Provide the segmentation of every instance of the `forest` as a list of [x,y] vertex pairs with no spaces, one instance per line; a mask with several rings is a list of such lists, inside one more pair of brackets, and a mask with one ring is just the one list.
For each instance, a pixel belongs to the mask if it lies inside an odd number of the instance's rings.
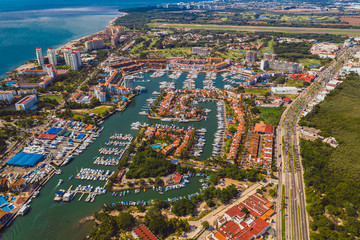
[[338,147],[334,148],[318,139],[313,142],[301,140],[301,151],[302,161],[304,168],[304,179],[306,187],[306,200],[308,204],[307,210],[311,218],[310,225],[311,231],[311,239],[356,239],[360,237],[360,223],[359,219],[360,201],[360,163],[359,159],[360,151],[360,113],[359,109],[360,103],[360,77],[350,73],[341,85],[340,85],[328,95],[326,100],[319,105],[309,114],[301,120],[300,124],[304,126],[310,126],[321,130],[320,134],[325,137],[330,136],[334,137],[339,143]]

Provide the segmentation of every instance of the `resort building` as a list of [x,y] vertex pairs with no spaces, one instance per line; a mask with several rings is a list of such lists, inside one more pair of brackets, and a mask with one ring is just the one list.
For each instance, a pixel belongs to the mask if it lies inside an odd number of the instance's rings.
[[[275,212],[271,208],[273,204],[269,201],[261,197],[256,194],[249,196],[249,197],[239,204],[234,206],[225,212],[224,215],[217,219],[217,225],[218,229],[212,232],[208,235],[206,237],[207,240],[246,240],[261,239],[268,231],[271,227],[269,223],[267,222],[274,213]],[[247,215],[246,212],[250,212]]]
[[273,92],[273,94],[283,94],[285,95],[290,94],[294,95],[299,93],[298,89],[295,87],[271,87],[271,92]]
[[300,64],[296,63],[283,61],[275,60],[262,60],[261,63],[260,68],[261,70],[265,70],[269,68],[273,70],[288,72],[293,73],[297,73],[301,72],[304,68],[304,66]]
[[14,95],[12,91],[0,91],[0,101],[5,101],[10,102],[14,99]]
[[264,53],[263,58],[263,60],[272,61],[277,60],[277,55],[275,54],[268,53]]
[[39,65],[43,65],[44,63],[44,59],[42,49],[39,47],[36,48],[36,53],[37,61]]
[[138,227],[137,227],[132,230],[132,234],[135,239],[150,240],[160,240],[143,224]]
[[99,37],[96,37],[91,40],[85,42],[85,47],[87,50],[88,51],[97,50],[95,49],[100,49],[104,48],[104,41],[103,39]]
[[317,43],[312,46],[310,50],[311,53],[315,55],[317,55],[322,58],[334,58],[336,57],[336,53],[340,50],[340,46],[332,43],[327,43],[321,42],[323,43]]
[[255,51],[247,51],[246,54],[246,61],[252,63],[256,62],[257,58],[257,52]]
[[16,110],[32,110],[36,108],[37,98],[37,96],[35,95],[28,95],[19,101],[15,104]]
[[47,54],[49,62],[51,65],[56,66],[57,64],[57,60],[55,50],[56,49],[50,48],[47,50]]
[[192,50],[192,54],[203,55],[210,55],[211,51],[212,50],[208,48],[198,47],[193,47]]

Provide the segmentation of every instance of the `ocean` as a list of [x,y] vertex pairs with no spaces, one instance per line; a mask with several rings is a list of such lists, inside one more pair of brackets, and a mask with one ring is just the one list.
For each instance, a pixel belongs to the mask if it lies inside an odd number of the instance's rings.
[[114,1],[108,0],[95,0],[91,1],[79,0],[54,0],[50,1],[38,0],[0,0],[0,76],[29,60],[36,58],[35,51],[35,47],[41,47],[44,51],[50,47],[55,48],[65,44],[70,41],[99,31],[105,28],[111,20],[120,15],[118,9],[130,8],[139,6],[156,5],[167,2],[175,2],[175,0],[156,0],[150,1],[138,0],[134,0],[130,2],[123,0]]

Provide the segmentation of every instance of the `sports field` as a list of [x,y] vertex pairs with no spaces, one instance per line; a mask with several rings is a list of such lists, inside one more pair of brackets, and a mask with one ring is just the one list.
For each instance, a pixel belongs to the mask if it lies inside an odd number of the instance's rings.
[[196,29],[219,30],[247,31],[256,32],[278,32],[301,33],[320,33],[336,34],[352,36],[360,36],[360,29],[350,29],[328,28],[312,28],[290,27],[278,27],[268,26],[270,27],[262,26],[246,26],[224,25],[202,24],[184,24],[162,23],[153,23],[149,24],[150,27],[171,28],[179,28]]

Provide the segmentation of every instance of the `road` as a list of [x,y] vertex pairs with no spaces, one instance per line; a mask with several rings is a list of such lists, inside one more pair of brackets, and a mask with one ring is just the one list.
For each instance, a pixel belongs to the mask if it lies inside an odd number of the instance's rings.
[[[278,175],[278,191],[276,203],[276,208],[277,214],[276,218],[277,228],[277,239],[300,239],[305,240],[309,239],[309,222],[308,215],[306,211],[305,193],[304,189],[303,172],[300,153],[298,123],[303,112],[328,82],[338,75],[339,70],[343,67],[343,60],[347,59],[356,52],[356,48],[345,48],[340,51],[337,57],[326,70],[321,73],[314,83],[313,83],[298,96],[296,100],[287,107],[280,120],[276,135],[276,143],[275,156],[277,157]],[[284,209],[285,215],[285,229],[282,228],[281,205],[283,194],[285,197],[285,205]],[[285,185],[285,192],[282,191],[282,185]],[[284,237],[282,234],[284,229]]]

